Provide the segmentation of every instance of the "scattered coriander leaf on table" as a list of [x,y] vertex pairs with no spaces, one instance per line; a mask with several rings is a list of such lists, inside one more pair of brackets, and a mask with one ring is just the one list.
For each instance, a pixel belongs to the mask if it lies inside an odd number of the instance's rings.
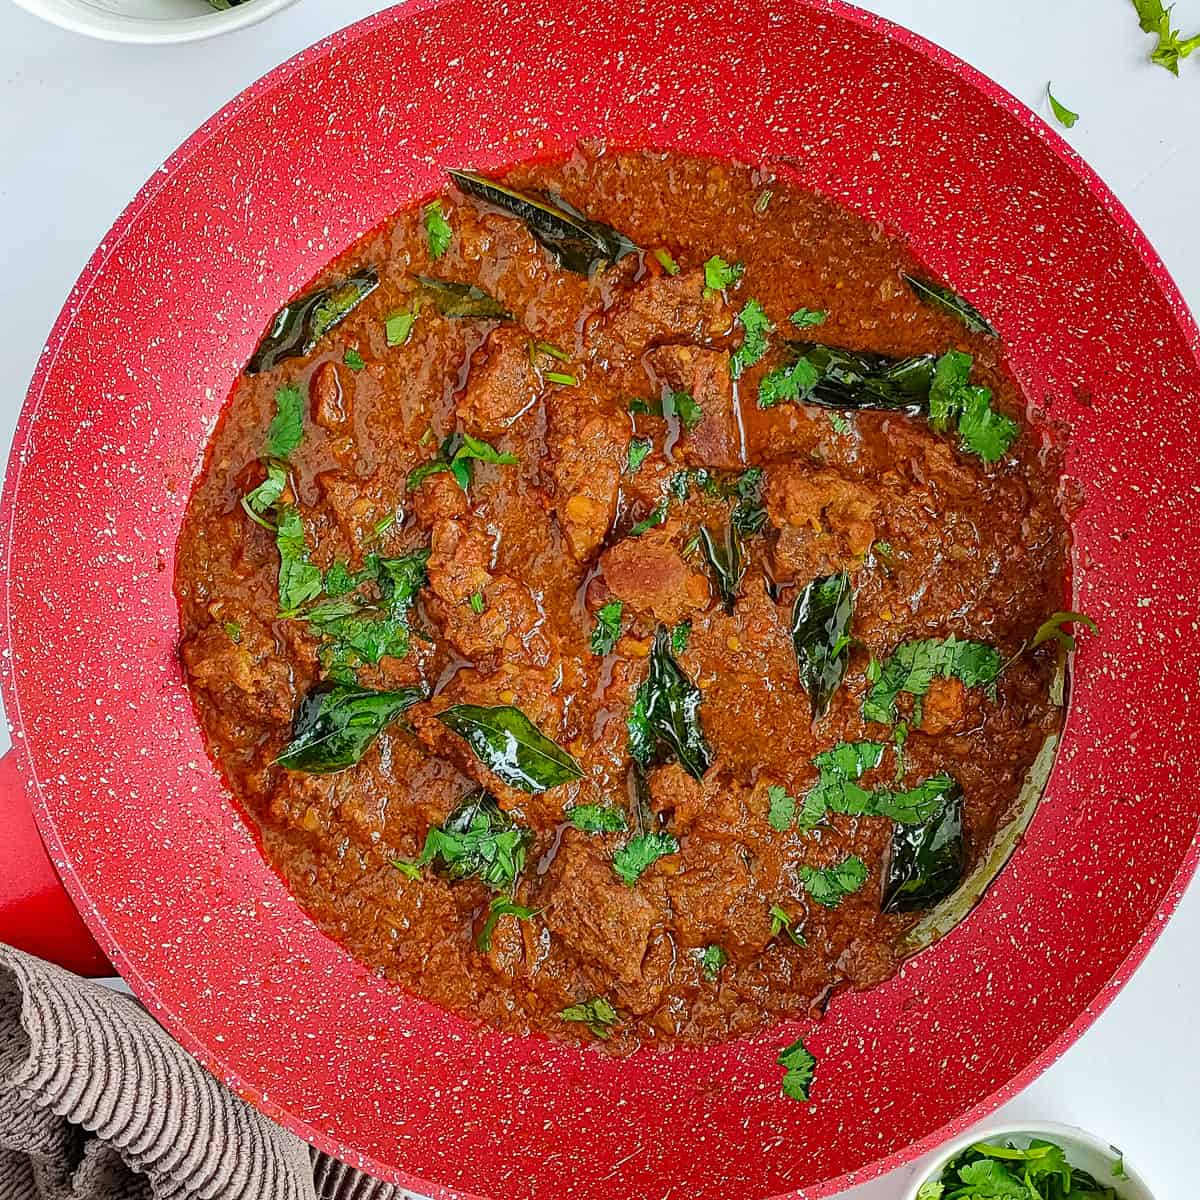
[[1051,90],[1051,85],[1047,84],[1047,97],[1054,115],[1058,122],[1066,128],[1072,128],[1079,119],[1079,115],[1068,108],[1057,99]]

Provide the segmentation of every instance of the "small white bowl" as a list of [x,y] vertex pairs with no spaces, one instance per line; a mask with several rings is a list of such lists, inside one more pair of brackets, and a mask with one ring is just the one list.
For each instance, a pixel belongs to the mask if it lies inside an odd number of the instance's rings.
[[252,25],[292,4],[296,0],[250,0],[226,10],[216,10],[205,0],[16,0],[17,4],[31,13],[63,28],[102,40],[144,44],[168,44],[199,40]]
[[1126,1179],[1113,1178],[1111,1171],[1119,1156],[1114,1146],[1076,1127],[1048,1122],[985,1126],[975,1130],[938,1149],[933,1165],[918,1173],[903,1200],[915,1200],[920,1187],[927,1181],[938,1178],[945,1165],[968,1147],[981,1142],[996,1144],[1010,1139],[1021,1147],[1033,1138],[1054,1142],[1062,1147],[1070,1164],[1088,1172],[1102,1184],[1113,1187],[1121,1200],[1155,1200],[1150,1189],[1126,1158],[1123,1162]]

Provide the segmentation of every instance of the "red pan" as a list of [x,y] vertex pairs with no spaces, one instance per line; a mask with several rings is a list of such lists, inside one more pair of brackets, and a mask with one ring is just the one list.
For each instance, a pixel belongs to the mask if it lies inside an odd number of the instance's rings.
[[[71,896],[105,953],[177,1039],[242,1094],[311,1142],[375,1173],[436,1197],[819,1197],[895,1166],[976,1119],[1031,1080],[1087,1026],[1145,954],[1197,862],[1197,590],[1199,335],[1169,277],[1125,210],[1057,136],[1001,89],[922,40],[832,0],[721,0],[691,8],[653,0],[416,2],[339,33],[256,83],[191,138],[142,191],[92,258],[55,326],[22,415],[3,496],[5,699],[37,824]],[[308,921],[269,869],[207,757],[177,663],[172,558],[186,499],[219,409],[271,314],[327,261],[390,212],[440,187],[447,164],[496,169],[534,155],[564,154],[582,137],[785,164],[796,178],[907,237],[920,257],[995,320],[1024,387],[1068,446],[1069,486],[1078,491],[1076,602],[1102,629],[1080,649],[1064,743],[1042,807],[1012,863],[968,920],[879,989],[838,999],[822,1023],[797,1022],[711,1049],[643,1052],[618,1062],[586,1049],[479,1029],[372,976]],[[801,1033],[821,1061],[811,1106],[781,1096],[776,1050]]]

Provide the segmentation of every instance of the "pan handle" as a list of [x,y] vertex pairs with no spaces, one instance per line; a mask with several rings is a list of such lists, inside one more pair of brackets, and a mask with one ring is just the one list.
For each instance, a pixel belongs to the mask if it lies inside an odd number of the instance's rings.
[[92,937],[62,885],[40,837],[29,804],[24,782],[18,770],[16,754],[12,750],[0,758],[0,941],[83,975],[97,977],[117,974]]

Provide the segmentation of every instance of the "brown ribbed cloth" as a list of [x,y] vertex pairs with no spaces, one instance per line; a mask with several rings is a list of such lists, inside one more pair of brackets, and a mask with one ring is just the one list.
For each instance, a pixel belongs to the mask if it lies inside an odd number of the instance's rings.
[[386,1200],[401,1200],[410,1193],[364,1175],[318,1152],[238,1099],[203,1069],[157,1025],[135,1001],[0,944],[0,1200]]

